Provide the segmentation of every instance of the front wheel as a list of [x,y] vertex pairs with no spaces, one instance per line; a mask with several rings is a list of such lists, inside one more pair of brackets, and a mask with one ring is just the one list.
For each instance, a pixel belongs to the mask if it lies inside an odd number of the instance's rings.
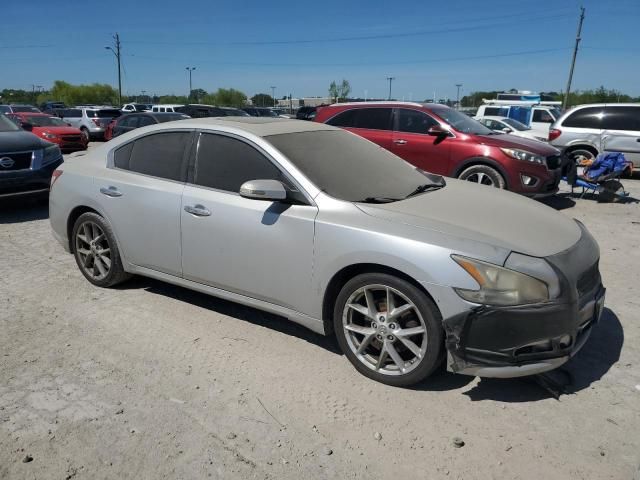
[[462,171],[458,177],[459,179],[471,182],[502,189],[506,188],[506,183],[502,175],[495,169],[487,165],[478,164],[480,165],[473,165]]
[[443,339],[442,318],[436,306],[424,292],[409,282],[389,274],[367,273],[355,277],[346,283],[337,298],[334,311],[334,326],[338,342],[343,352],[358,371],[370,379],[394,386],[409,386],[419,382],[431,374],[442,360]]

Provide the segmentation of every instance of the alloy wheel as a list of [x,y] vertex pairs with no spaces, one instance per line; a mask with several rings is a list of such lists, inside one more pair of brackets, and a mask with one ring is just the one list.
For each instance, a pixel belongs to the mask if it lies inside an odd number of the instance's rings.
[[386,375],[405,375],[418,367],[426,352],[428,343],[426,323],[416,305],[406,296],[399,291],[386,285],[377,284],[363,286],[352,293],[345,305],[342,317],[342,324],[348,346],[362,364],[375,372]]
[[75,241],[75,249],[79,257],[81,266],[86,274],[95,280],[102,280],[107,277],[110,271],[112,263],[111,250],[106,236],[103,230],[97,223],[90,221],[86,221],[80,225],[77,231]]
[[473,172],[466,177],[465,180],[471,182],[489,186],[495,186],[493,179],[488,175],[482,172]]

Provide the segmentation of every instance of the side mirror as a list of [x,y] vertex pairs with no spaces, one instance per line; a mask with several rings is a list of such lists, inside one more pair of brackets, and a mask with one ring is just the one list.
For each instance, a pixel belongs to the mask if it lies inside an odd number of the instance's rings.
[[509,134],[510,133],[514,130],[511,129],[506,127],[502,129],[502,132]]
[[434,125],[428,129],[427,134],[431,136],[443,137],[449,135],[449,131],[443,128],[442,126],[438,125]]
[[21,122],[21,128],[27,131],[31,132],[33,129],[33,125],[27,122]]
[[250,199],[259,200],[277,201],[286,200],[287,196],[287,193],[284,186],[280,181],[274,180],[259,179],[245,182],[240,187],[239,193],[242,197]]

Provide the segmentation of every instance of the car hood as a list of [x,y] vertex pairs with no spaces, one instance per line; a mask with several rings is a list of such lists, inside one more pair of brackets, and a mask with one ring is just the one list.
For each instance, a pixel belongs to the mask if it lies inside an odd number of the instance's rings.
[[476,136],[480,143],[491,146],[504,148],[521,149],[526,150],[539,155],[548,156],[556,155],[560,153],[558,149],[547,144],[534,140],[519,136],[504,134],[498,134],[496,135],[480,135]]
[[24,131],[13,131],[11,132],[0,132],[0,153],[6,153],[19,152],[43,148],[52,144],[45,141],[30,132]]
[[75,134],[77,135],[82,133],[79,129],[72,127],[66,126],[52,127],[48,126],[46,127],[34,127],[34,132],[41,133],[51,133],[56,135]]
[[543,257],[555,254],[570,248],[580,239],[581,231],[577,223],[559,212],[538,202],[516,194],[493,188],[452,179],[447,179],[447,185],[441,189],[425,193],[402,201],[383,204],[370,204],[358,203],[357,206],[368,215],[479,242],[532,256]]

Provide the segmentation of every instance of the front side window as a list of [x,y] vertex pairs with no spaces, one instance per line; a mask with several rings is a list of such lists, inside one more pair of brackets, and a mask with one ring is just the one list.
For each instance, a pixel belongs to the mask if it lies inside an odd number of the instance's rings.
[[369,129],[382,130],[391,130],[391,126],[392,108],[358,108],[344,111],[340,113],[326,122],[327,124],[340,127]]
[[479,122],[460,112],[451,108],[444,106],[435,106],[430,107],[431,111],[459,132],[467,134],[484,135],[492,134],[492,130],[491,130]]
[[634,131],[640,131],[640,107],[624,106],[609,106],[605,108],[605,114],[602,127],[607,130]]
[[156,122],[149,116],[144,116],[140,117],[138,123],[138,127],[142,127],[155,124]]
[[570,127],[581,128],[602,129],[602,120],[604,116],[604,107],[587,107],[578,110],[570,114],[563,122],[563,126]]
[[403,132],[412,133],[427,134],[429,128],[439,124],[433,118],[422,112],[409,109],[399,109],[398,120],[398,131]]
[[285,177],[281,172],[270,160],[254,147],[240,140],[228,136],[212,134],[202,134],[198,146],[194,184],[198,185],[236,193],[240,191],[240,186],[247,181],[261,179],[277,180],[284,183],[288,183]]
[[114,164],[118,168],[165,179],[179,181],[184,181],[186,168],[184,160],[185,151],[189,144],[191,132],[168,132],[144,136],[122,147],[115,152],[114,159]]

